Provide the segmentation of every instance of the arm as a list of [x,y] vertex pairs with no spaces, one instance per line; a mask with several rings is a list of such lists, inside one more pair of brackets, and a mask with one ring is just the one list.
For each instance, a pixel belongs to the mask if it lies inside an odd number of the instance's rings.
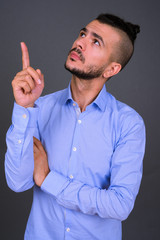
[[13,190],[17,192],[26,190],[32,187],[34,183],[33,180],[34,158],[33,157],[33,136],[39,137],[37,125],[38,107],[32,108],[25,108],[20,106],[15,103],[12,118],[12,124],[8,131],[6,136],[7,150],[5,157],[5,171],[7,183],[9,187]]
[[73,210],[80,211],[86,214],[94,215],[98,215],[103,218],[111,218],[115,219],[122,220],[126,219],[133,208],[135,199],[138,192],[141,180],[142,174],[142,161],[144,153],[145,137],[145,130],[144,126],[143,121],[138,119],[133,125],[131,120],[130,122],[130,126],[125,127],[122,132],[112,157],[111,164],[110,187],[107,189],[102,189],[88,185],[75,179],[67,178],[59,173],[53,170],[47,175],[40,188],[47,193],[52,195],[56,199],[59,204],[65,207]]
[[39,69],[35,70],[30,66],[29,55],[27,47],[25,43],[21,43],[22,56],[22,60],[23,70],[16,75],[12,82],[13,90],[15,101],[12,119],[12,124],[7,133],[6,141],[7,143],[7,150],[5,158],[5,167],[6,179],[9,186],[12,190],[17,191],[23,191],[33,186],[33,170],[34,166],[33,149],[33,136],[39,137],[37,125],[38,108],[35,106],[34,108],[34,102],[38,99],[42,92],[44,85],[44,79],[43,75]]

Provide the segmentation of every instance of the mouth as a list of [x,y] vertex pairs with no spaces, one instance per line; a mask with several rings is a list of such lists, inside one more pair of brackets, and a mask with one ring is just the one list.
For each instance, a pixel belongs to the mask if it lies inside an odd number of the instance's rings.
[[80,52],[80,49],[76,48],[75,48],[74,48],[70,50],[69,54],[70,58],[72,61],[76,61],[77,60],[82,62],[83,64],[85,61],[84,55],[83,57],[81,50]]
[[80,60],[81,62],[81,59],[79,55],[74,51],[73,50],[70,54],[70,58],[74,60]]

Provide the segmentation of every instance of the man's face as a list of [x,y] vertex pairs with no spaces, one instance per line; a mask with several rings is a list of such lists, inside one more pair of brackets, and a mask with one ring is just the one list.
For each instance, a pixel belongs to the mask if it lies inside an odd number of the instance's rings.
[[91,79],[99,77],[103,74],[107,67],[111,63],[110,59],[114,50],[114,45],[120,40],[120,36],[116,30],[112,27],[106,24],[103,24],[96,20],[94,20],[81,30],[79,35],[75,42],[74,42],[72,47],[68,55],[65,65],[66,69],[70,71],[73,74],[80,78],[85,79]]

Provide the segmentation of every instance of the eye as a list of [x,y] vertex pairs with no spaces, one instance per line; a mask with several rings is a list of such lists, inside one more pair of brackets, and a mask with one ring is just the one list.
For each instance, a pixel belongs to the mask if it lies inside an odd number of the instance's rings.
[[80,37],[84,38],[86,35],[84,32],[81,32],[80,35]]
[[95,45],[100,46],[100,44],[98,40],[97,39],[93,39],[95,40],[93,41]]

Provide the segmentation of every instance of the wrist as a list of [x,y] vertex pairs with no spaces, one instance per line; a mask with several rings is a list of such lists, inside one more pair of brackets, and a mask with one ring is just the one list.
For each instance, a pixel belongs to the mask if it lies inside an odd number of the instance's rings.
[[34,103],[28,104],[29,105],[22,104],[16,101],[15,100],[16,104],[17,104],[22,107],[27,108],[31,107],[32,109],[34,107]]

